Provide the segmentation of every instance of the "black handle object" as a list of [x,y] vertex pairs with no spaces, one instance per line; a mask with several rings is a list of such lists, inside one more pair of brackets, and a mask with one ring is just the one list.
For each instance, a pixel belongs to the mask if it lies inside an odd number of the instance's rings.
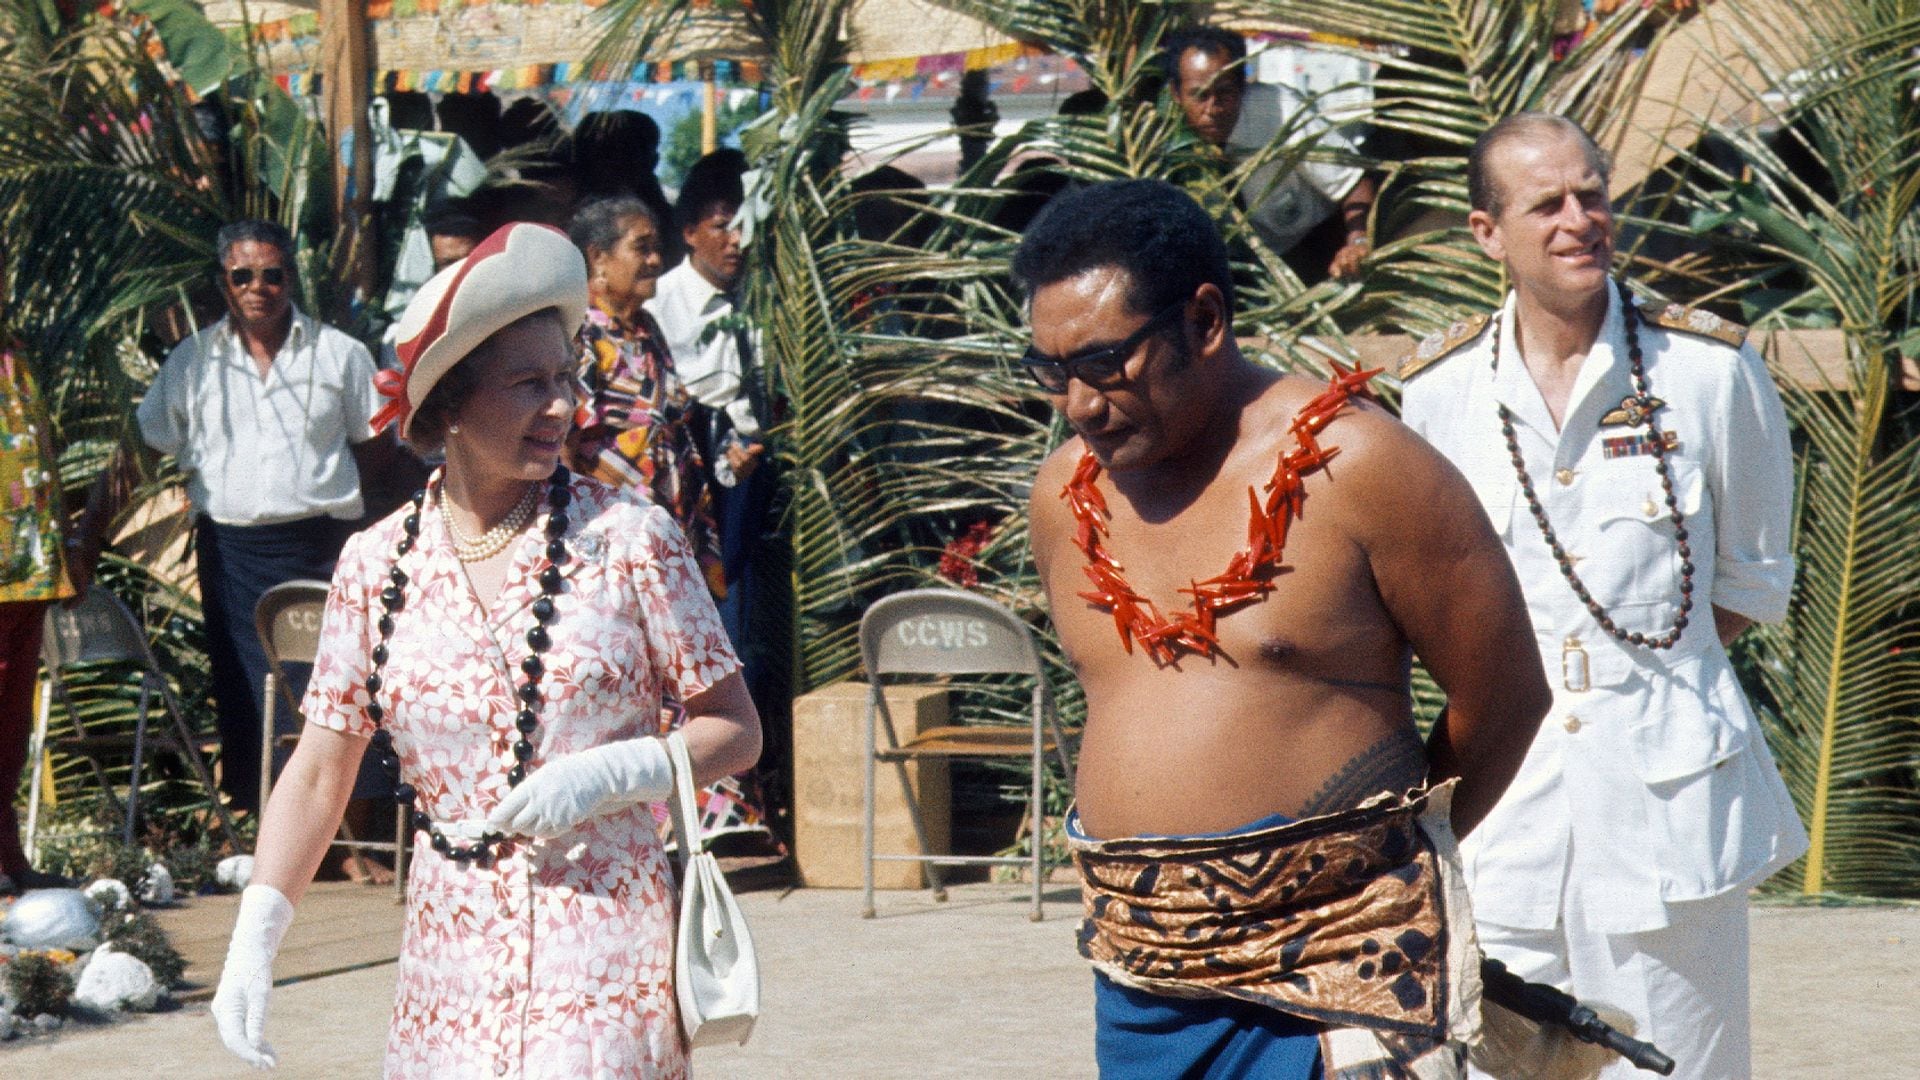
[[1595,1012],[1569,995],[1551,986],[1526,981],[1510,972],[1499,960],[1483,956],[1481,970],[1485,997],[1517,1014],[1542,1025],[1550,1024],[1566,1029],[1580,1040],[1603,1047],[1616,1053],[1639,1069],[1664,1076],[1671,1075],[1675,1068],[1674,1060],[1649,1043],[1634,1039],[1601,1020]]

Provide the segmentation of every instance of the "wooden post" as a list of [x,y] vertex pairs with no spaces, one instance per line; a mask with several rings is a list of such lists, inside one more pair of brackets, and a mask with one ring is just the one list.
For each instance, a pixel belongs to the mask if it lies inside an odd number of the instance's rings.
[[[371,47],[364,0],[318,0],[321,45],[318,69],[323,75],[323,118],[333,170],[336,241],[332,262],[335,280],[346,286],[331,317],[345,322],[348,304],[371,297],[375,267],[375,246],[370,213],[373,172],[372,133],[367,119],[371,76]],[[352,131],[352,159],[341,158],[342,138]]]
[[703,156],[712,153],[718,148],[717,118],[717,87],[710,70],[703,85],[703,110],[701,130],[701,149]]

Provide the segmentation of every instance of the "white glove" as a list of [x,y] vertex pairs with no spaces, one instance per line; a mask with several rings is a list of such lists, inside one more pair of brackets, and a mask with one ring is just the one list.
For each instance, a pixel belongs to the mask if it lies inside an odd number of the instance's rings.
[[295,912],[291,903],[276,887],[255,883],[243,890],[238,915],[212,1010],[223,1043],[237,1056],[258,1068],[271,1069],[278,1063],[273,1051],[263,1037],[269,991],[272,985],[271,965]]
[[643,801],[658,801],[667,798],[674,784],[670,758],[662,740],[649,737],[611,743],[543,763],[502,799],[486,821],[499,832],[545,838],[561,835],[591,817]]

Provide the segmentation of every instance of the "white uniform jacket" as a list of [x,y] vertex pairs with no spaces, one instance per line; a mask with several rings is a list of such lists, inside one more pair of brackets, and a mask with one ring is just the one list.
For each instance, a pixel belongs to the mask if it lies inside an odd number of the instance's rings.
[[1713,626],[1712,605],[1767,623],[1785,618],[1793,574],[1789,544],[1792,467],[1784,409],[1763,364],[1738,329],[1706,313],[1641,305],[1639,337],[1658,427],[1679,445],[1667,457],[1692,551],[1695,608],[1677,647],[1663,652],[1624,644],[1606,634],[1563,576],[1524,499],[1500,425],[1498,406],[1508,407],[1531,482],[1579,576],[1619,627],[1655,636],[1669,629],[1678,610],[1680,571],[1676,534],[1652,456],[1634,441],[1649,431],[1621,414],[1632,388],[1620,299],[1611,289],[1604,325],[1580,373],[1559,432],[1515,347],[1511,296],[1498,314],[1500,362],[1493,364],[1492,320],[1474,320],[1427,341],[1404,368],[1403,418],[1464,472],[1515,565],[1555,700],[1515,780],[1493,812],[1462,844],[1478,920],[1525,929],[1553,929],[1575,889],[1593,931],[1628,934],[1667,926],[1666,903],[1708,897],[1761,880],[1805,852],[1807,837]]

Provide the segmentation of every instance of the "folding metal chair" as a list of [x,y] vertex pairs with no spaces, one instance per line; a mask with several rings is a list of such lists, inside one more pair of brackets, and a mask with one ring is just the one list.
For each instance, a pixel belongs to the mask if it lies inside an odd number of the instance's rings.
[[[124,807],[123,842],[133,842],[142,774],[152,743],[177,754],[185,761],[209,796],[218,821],[230,839],[235,837],[233,823],[179,704],[151,649],[144,626],[110,589],[96,586],[72,609],[55,604],[47,612],[42,657],[50,689],[37,718],[28,767],[31,779],[26,833],[28,851],[34,851],[42,792],[43,758],[49,747],[86,758],[108,799],[116,798],[102,758],[131,755],[131,769]],[[131,735],[92,733],[71,699],[63,674],[76,664],[125,663],[138,668],[139,700],[135,729]],[[49,739],[48,733],[54,700],[62,704],[75,734]],[[150,715],[156,698],[170,718],[170,724],[160,732],[149,732]]]
[[[863,831],[864,859],[864,917],[874,917],[874,868],[876,860],[923,862],[936,900],[946,898],[938,867],[945,865],[1026,865],[1033,877],[1031,920],[1042,919],[1041,894],[1044,876],[1043,785],[1044,754],[1056,753],[1070,784],[1072,775],[1038,650],[1026,625],[1006,608],[979,595],[948,589],[922,589],[893,594],[872,604],[862,618],[859,635],[863,661],[870,685],[864,737],[866,753]],[[1031,758],[1030,856],[966,856],[928,853],[925,827],[907,768],[908,761],[959,757]],[[1024,674],[1033,678],[1031,727],[962,725],[933,728],[901,743],[884,697],[884,675],[992,674]],[[895,764],[919,847],[919,854],[875,854],[875,777],[879,761]],[[885,733],[885,746],[879,745],[876,726]]]
[[[260,798],[262,807],[266,806],[273,779],[273,761],[278,748],[297,744],[300,729],[288,734],[276,734],[276,716],[282,704],[298,719],[300,710],[282,665],[293,662],[312,664],[316,656],[329,585],[324,581],[306,579],[284,582],[267,590],[256,604],[255,615],[256,630],[268,661],[262,707]],[[407,836],[407,814],[397,813],[393,841],[360,840],[343,821],[339,833],[329,846],[352,849],[393,852],[396,900],[404,900],[405,889],[404,859]]]

